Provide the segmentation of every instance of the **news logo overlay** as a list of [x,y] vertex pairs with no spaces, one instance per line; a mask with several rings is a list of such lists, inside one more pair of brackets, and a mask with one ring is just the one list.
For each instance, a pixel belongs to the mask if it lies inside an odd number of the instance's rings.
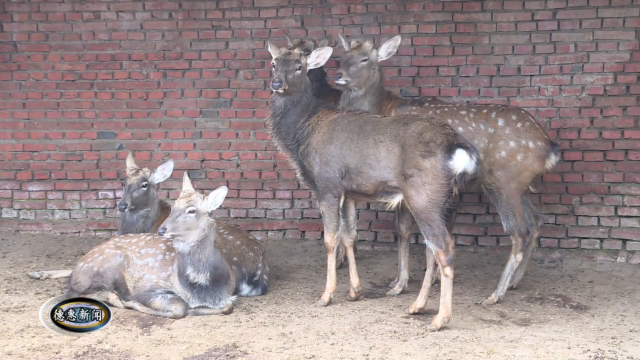
[[39,314],[40,320],[45,328],[58,333],[68,335],[81,335],[96,331],[103,328],[109,324],[112,318],[112,313],[108,305],[100,301],[83,297],[68,297],[63,295],[49,300],[42,305]]

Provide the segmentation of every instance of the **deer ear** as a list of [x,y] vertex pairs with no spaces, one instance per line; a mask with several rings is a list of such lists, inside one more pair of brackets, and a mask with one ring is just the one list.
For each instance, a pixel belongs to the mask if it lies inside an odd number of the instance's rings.
[[378,51],[378,61],[382,61],[390,58],[396,53],[401,41],[401,35],[397,35],[392,38],[388,40],[384,43],[380,47]]
[[273,59],[277,58],[277,57],[279,54],[279,50],[276,46],[271,43],[271,41],[267,41],[267,47]]
[[211,192],[207,197],[204,204],[206,212],[210,212],[215,210],[221,206],[227,194],[228,190],[227,186],[222,186],[217,189]]
[[350,46],[349,42],[347,40],[342,34],[343,33],[338,33],[340,42],[343,48],[347,51],[349,51],[351,47]]
[[152,174],[149,179],[152,183],[157,184],[162,182],[166,180],[170,177],[174,167],[174,163],[172,159],[171,159],[159,166]]
[[328,61],[332,54],[333,48],[329,47],[320,47],[312,52],[307,59],[307,69],[309,70],[321,67]]
[[330,39],[328,38],[324,38],[320,40],[318,44],[318,47],[323,47],[330,46]]
[[139,168],[135,162],[134,156],[133,155],[130,151],[126,159],[126,174],[127,176],[131,176],[136,170],[139,170]]

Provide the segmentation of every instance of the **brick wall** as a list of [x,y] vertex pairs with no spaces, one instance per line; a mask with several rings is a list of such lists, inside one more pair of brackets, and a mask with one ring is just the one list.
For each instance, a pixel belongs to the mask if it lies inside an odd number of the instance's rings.
[[[264,125],[270,93],[265,90],[270,74],[265,39],[272,38],[283,45],[282,28],[295,36],[321,37],[343,31],[347,36],[385,39],[399,33],[404,36],[398,55],[385,63],[386,85],[407,96],[438,96],[445,100],[508,104],[527,108],[563,147],[563,160],[544,180],[541,193],[533,196],[547,222],[540,241],[542,246],[640,250],[640,207],[639,52],[640,0],[456,1],[403,2],[367,0],[122,1],[16,1],[0,3],[0,202],[2,229],[109,234],[116,226],[115,204],[120,193],[126,150],[135,150],[139,164],[155,166],[169,157],[177,161],[173,178],[161,185],[161,196],[176,198],[182,172],[188,169],[198,189],[209,190],[225,183],[231,190],[218,216],[230,217],[261,236],[319,239],[321,232],[319,214],[309,191],[299,186],[285,159],[274,149]],[[463,194],[455,233],[460,244],[508,244],[493,208],[479,194]],[[394,241],[392,214],[380,210],[381,206],[360,204],[358,228],[360,240]]]

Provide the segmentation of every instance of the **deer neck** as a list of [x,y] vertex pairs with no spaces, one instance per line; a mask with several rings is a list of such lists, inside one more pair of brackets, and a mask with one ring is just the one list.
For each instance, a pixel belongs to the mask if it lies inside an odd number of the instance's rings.
[[155,193],[149,196],[152,198],[149,207],[131,212],[121,213],[119,220],[119,235],[151,232],[155,223],[160,215],[160,200]]
[[319,67],[321,68],[312,69],[308,71],[307,75],[310,81],[313,86],[313,90],[316,95],[322,94],[325,91],[331,87],[327,81],[327,75],[323,67]]
[[320,105],[319,100],[314,96],[313,87],[309,79],[305,78],[300,91],[288,96],[272,95],[271,114],[269,121],[272,129],[271,130],[277,143],[281,150],[291,154],[297,153],[302,145],[307,139],[309,135],[308,127],[314,115],[318,113]]
[[304,161],[305,158],[304,149],[310,138],[314,133],[314,128],[316,124],[313,120],[314,116],[320,111],[321,105],[320,100],[314,95],[313,86],[308,78],[305,77],[301,90],[289,96],[272,95],[271,110],[271,114],[268,122],[271,128],[273,139],[279,150],[287,153],[291,162],[295,169],[299,180],[304,183],[312,189],[315,189],[315,184]]
[[382,107],[386,94],[381,78],[380,69],[374,72],[375,76],[364,86],[361,88],[349,88],[343,92],[341,98],[340,109],[345,110],[363,111],[374,114],[380,114],[382,111]]
[[178,241],[174,241],[174,246],[177,252],[177,261],[179,277],[184,284],[193,287],[226,287],[229,282],[230,274],[222,255],[215,244],[217,233],[217,227],[215,221],[211,219],[207,219],[205,223],[201,225],[204,229],[200,234],[195,242],[191,245]]

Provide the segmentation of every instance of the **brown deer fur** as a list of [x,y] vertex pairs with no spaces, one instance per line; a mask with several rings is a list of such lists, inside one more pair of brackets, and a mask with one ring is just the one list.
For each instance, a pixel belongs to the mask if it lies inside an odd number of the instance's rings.
[[[427,241],[429,255],[438,263],[442,278],[440,309],[429,329],[437,330],[449,321],[451,314],[454,246],[444,224],[443,216],[452,188],[474,174],[477,163],[476,150],[444,122],[435,119],[431,122],[413,115],[386,117],[357,112],[341,113],[322,107],[321,103],[314,95],[311,82],[306,75],[308,70],[322,66],[331,55],[332,49],[328,47],[317,48],[307,58],[301,50],[277,49],[268,41],[268,48],[273,58],[274,72],[271,84],[272,92],[271,115],[268,120],[274,140],[280,150],[287,153],[300,181],[305,184],[316,194],[324,226],[324,240],[327,253],[327,281],[325,290],[317,306],[329,305],[336,288],[336,254],[338,239],[345,244],[349,266],[350,280],[349,298],[355,300],[362,294],[353,249],[356,236],[355,201],[379,201],[388,203],[391,208],[404,201],[410,209]],[[413,313],[423,313],[435,266],[428,266],[420,295],[407,311]]]
[[[393,56],[400,43],[400,36],[395,36],[377,49],[370,41],[347,41],[340,33],[340,42],[346,51],[341,57],[337,83],[345,85],[339,108],[343,110],[356,110],[386,116],[394,116],[398,114],[423,114],[433,116],[446,121],[479,151],[480,159],[479,184],[495,206],[501,218],[504,229],[512,236],[512,251],[497,288],[491,296],[483,301],[484,305],[492,304],[502,299],[508,287],[516,287],[524,274],[528,261],[536,246],[540,225],[539,216],[525,193],[535,178],[552,169],[559,159],[559,145],[550,139],[529,113],[521,109],[509,106],[464,104],[460,105],[446,103],[435,99],[421,99],[413,100],[403,99],[384,89],[379,62]],[[407,280],[406,265],[400,266],[398,278]],[[408,260],[408,251],[400,255],[401,263]],[[451,212],[448,221],[452,226],[456,214]],[[405,238],[399,235],[399,242],[408,242]]]
[[252,236],[236,227],[216,221],[210,217],[210,212],[221,205],[227,192],[226,187],[221,187],[205,197],[194,190],[185,171],[182,192],[172,208],[171,214],[163,223],[157,234],[131,234],[117,236],[89,251],[78,263],[69,280],[68,297],[83,295],[108,302],[113,306],[132,309],[151,315],[175,318],[200,315],[231,313],[236,296],[257,296],[267,292],[268,268],[261,245]]
[[[307,75],[313,87],[314,94],[327,108],[337,108],[340,102],[342,91],[331,86],[327,81],[327,75],[323,67],[308,70]],[[290,38],[286,33],[284,35],[287,41],[287,46],[288,50],[292,50],[299,49],[305,56],[309,56],[314,49],[318,47],[329,46],[329,38],[321,39],[318,44],[312,39]],[[341,243],[338,245],[337,264],[337,268],[341,268],[346,261],[346,254],[345,245]],[[354,244],[354,253],[357,254],[357,241]]]

